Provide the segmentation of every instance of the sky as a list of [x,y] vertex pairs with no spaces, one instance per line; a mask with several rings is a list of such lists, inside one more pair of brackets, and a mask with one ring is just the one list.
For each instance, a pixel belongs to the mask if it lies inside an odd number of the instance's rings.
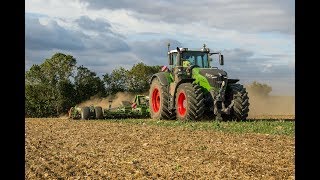
[[220,67],[217,58],[213,58],[212,65],[227,71],[229,78],[238,78],[241,84],[247,84],[256,81],[272,86],[272,95],[295,95],[295,0],[289,0],[184,0],[119,0],[115,1],[109,0],[25,0],[25,71],[29,70],[33,64],[40,64],[57,52],[68,54],[76,58],[78,66],[83,65],[92,71],[96,72],[100,77],[106,73],[111,73],[113,69],[121,67],[129,69],[135,64],[142,62],[148,65],[168,65],[167,54],[167,43],[171,44],[171,50],[177,47],[200,48],[205,44],[212,51],[220,51],[224,56],[224,65]]

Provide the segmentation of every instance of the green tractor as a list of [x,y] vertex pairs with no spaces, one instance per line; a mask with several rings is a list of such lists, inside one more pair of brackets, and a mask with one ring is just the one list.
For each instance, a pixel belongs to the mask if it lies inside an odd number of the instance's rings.
[[247,118],[249,110],[249,99],[247,91],[242,85],[237,83],[240,79],[230,79],[225,71],[216,67],[211,67],[210,63],[212,60],[211,55],[215,54],[219,55],[219,61],[220,65],[224,64],[223,55],[219,52],[210,52],[210,49],[204,44],[200,50],[184,48],[177,48],[173,50],[169,50],[170,44],[168,44],[168,58],[170,69],[164,67],[161,72],[154,74],[150,80],[149,99],[150,115],[152,119],[176,119],[184,121],[189,120],[211,119],[222,120],[234,120],[243,121]]

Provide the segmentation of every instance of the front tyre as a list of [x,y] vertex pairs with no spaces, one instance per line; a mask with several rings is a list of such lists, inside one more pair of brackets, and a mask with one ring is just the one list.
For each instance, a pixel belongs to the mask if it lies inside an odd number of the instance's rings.
[[174,118],[172,113],[170,113],[169,106],[169,94],[168,89],[164,86],[162,86],[157,78],[156,78],[152,80],[152,81],[149,92],[149,98],[150,115],[152,119],[172,119]]
[[239,121],[245,121],[248,116],[249,108],[250,103],[249,102],[248,91],[247,93],[246,88],[242,87],[244,86],[240,84],[231,84],[229,87],[229,92],[231,96],[231,98],[234,102],[234,104],[231,113],[231,118],[236,120]]
[[178,120],[184,121],[191,120],[198,120],[203,117],[204,109],[204,101],[203,94],[199,85],[195,84],[187,83],[182,83],[178,88],[175,99],[176,115]]

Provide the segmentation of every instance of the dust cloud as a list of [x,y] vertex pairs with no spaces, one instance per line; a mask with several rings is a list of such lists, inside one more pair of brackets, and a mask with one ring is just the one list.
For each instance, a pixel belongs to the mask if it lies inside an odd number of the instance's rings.
[[251,117],[259,115],[295,115],[295,100],[294,96],[278,96],[266,95],[262,95],[257,92],[254,91],[248,87],[246,88],[248,93],[250,106],[249,107],[250,111],[249,112],[249,117]]
[[[116,108],[120,106],[122,101],[126,101],[133,102],[134,100],[135,95],[137,95],[137,94],[126,92],[119,92],[114,95],[110,95],[105,98],[92,98],[77,105],[79,107],[89,106],[92,105],[96,106],[100,106],[104,109],[109,108],[110,103],[108,102],[111,101],[111,108]],[[142,95],[147,95],[144,93],[142,93]]]

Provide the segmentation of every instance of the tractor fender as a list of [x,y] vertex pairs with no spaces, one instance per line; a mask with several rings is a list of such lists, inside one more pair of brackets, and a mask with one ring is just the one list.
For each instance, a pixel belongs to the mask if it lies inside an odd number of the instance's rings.
[[167,72],[161,72],[157,73],[153,75],[152,76],[149,81],[149,84],[151,84],[153,79],[155,78],[159,78],[157,79],[159,80],[161,85],[166,86],[168,86],[170,82],[171,78],[170,80],[170,74]]

